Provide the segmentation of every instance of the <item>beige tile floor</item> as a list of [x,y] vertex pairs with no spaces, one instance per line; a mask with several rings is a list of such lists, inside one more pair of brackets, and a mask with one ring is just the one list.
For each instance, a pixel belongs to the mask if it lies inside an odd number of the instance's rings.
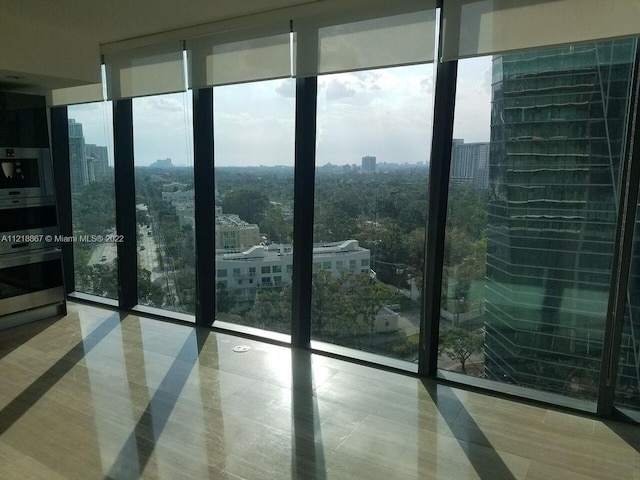
[[[69,315],[57,321],[44,321],[0,332],[0,479],[235,479],[497,479],[640,479],[640,427],[597,420],[482,395],[334,359],[190,327],[70,303]],[[249,353],[233,353],[233,346],[251,345]]]

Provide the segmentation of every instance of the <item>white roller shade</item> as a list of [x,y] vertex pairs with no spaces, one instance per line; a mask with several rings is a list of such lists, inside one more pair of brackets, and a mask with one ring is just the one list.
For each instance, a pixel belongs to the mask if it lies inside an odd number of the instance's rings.
[[434,58],[435,34],[435,2],[420,2],[420,10],[401,13],[397,13],[398,9],[417,5],[414,3],[390,2],[392,6],[376,15],[375,11],[365,11],[354,14],[337,15],[329,18],[294,20],[295,40],[294,44],[295,58],[295,75],[300,77],[331,73],[423,63],[432,62]]
[[447,60],[527,49],[640,35],[640,0],[445,0],[443,8],[443,60]]
[[187,41],[189,69],[189,88],[200,88],[204,87],[289,77],[291,72],[289,21],[276,26],[247,31],[228,32]]
[[107,97],[111,100],[177,92],[185,89],[182,42],[173,42],[105,54]]
[[104,100],[103,93],[103,86],[101,82],[96,84],[92,84],[66,88],[54,89],[51,92],[51,106],[73,105],[74,104],[90,103]]

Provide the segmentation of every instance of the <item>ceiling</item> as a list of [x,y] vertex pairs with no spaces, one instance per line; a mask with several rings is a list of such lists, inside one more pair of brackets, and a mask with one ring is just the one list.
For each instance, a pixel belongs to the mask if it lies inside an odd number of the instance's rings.
[[0,0],[0,47],[3,53],[0,57],[0,90],[23,91],[35,93],[45,93],[51,89],[99,82],[100,51],[105,44],[171,31],[243,16],[317,3],[325,0],[189,0],[182,2],[171,0],[67,0],[60,1],[42,0]]
[[0,13],[27,19],[32,23],[61,29],[102,44],[153,34],[200,24],[319,1],[320,0],[188,0],[184,2],[172,0],[67,0],[52,2],[48,0],[0,0]]

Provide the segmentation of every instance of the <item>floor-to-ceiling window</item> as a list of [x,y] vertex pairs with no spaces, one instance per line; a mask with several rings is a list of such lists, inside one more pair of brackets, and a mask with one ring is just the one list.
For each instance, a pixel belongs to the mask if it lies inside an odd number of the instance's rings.
[[293,205],[295,106],[295,82],[292,78],[214,87],[213,109],[214,113],[215,183],[216,319],[282,333],[290,333],[293,253]]
[[613,254],[619,193],[619,172],[624,150],[635,40],[569,46],[460,61],[454,139],[453,143],[443,279],[439,368],[593,401],[597,394]]
[[[439,327],[437,369],[592,401],[597,400],[619,200],[636,43],[634,39],[572,44],[566,40],[530,45],[483,47],[468,52],[462,37],[459,53],[444,48],[438,61],[457,60],[457,89],[450,165],[445,238],[424,238],[430,199],[429,170],[444,158],[430,159],[431,134],[447,128],[432,123],[435,78],[423,31],[432,18],[413,13],[380,19],[353,11],[343,19],[333,17],[315,22],[296,21],[277,32],[250,32],[247,42],[242,31],[196,39],[189,47],[193,88],[213,88],[213,135],[215,191],[215,240],[202,248],[215,250],[214,282],[199,291],[216,292],[215,320],[288,334],[291,326],[294,247],[293,242],[295,122],[296,114],[311,112],[313,101],[296,105],[296,81],[291,76],[317,78],[315,183],[314,190],[313,238],[310,317],[302,319],[320,350],[329,343],[417,363],[420,348],[436,348],[419,344],[422,313]],[[124,93],[123,98],[133,96],[138,280],[139,303],[175,312],[194,313],[196,302],[191,94]],[[94,106],[69,107],[71,179],[75,233],[114,232],[113,180],[99,176],[101,150],[112,141],[87,134]],[[637,232],[621,352],[618,405],[638,408],[638,362],[636,304]],[[79,291],[112,297],[116,295],[115,245],[76,245],[76,284]],[[431,319],[424,297],[425,246],[439,245],[444,242],[442,281],[439,315]],[[395,44],[422,46],[418,54]]]
[[428,185],[428,157],[432,102],[433,70],[430,64],[327,75],[318,77],[317,137],[311,326],[312,339],[359,349],[413,362],[417,360]]
[[69,155],[70,181],[72,201],[74,271],[76,291],[114,299],[118,297],[117,272],[117,237],[115,229],[115,199],[114,180],[112,112],[111,101],[68,106]]
[[485,283],[487,240],[487,226],[489,187],[489,171],[492,83],[492,65],[491,56],[458,61],[456,101],[449,182],[448,206],[445,236],[440,317],[440,337],[438,367],[442,369],[457,371],[478,377],[484,377],[484,356],[483,351],[485,308]]
[[[300,40],[314,36],[318,47],[299,48],[297,60],[302,73],[317,73],[315,184],[310,322],[311,339],[410,362],[417,362],[418,354],[428,197],[429,154],[432,123],[434,76],[435,9],[422,11],[389,13],[381,18],[369,18],[365,12],[343,19],[333,19],[312,27]],[[308,58],[317,59],[312,66]]]
[[135,169],[138,280],[138,300],[140,304],[173,311],[191,314],[195,312],[195,253],[192,120],[190,92],[133,98],[134,163]]
[[628,288],[627,289],[626,301],[620,357],[618,368],[618,377],[615,404],[620,407],[628,408],[638,411],[640,410],[640,205],[636,215],[633,245],[631,253],[631,261]]

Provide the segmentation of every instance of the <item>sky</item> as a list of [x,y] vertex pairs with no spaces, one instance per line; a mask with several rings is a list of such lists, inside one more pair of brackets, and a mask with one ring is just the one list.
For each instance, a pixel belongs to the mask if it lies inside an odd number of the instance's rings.
[[[417,65],[319,76],[318,80],[317,137],[316,164],[359,164],[364,155],[376,156],[378,162],[411,163],[428,162],[432,127],[434,64]],[[214,87],[214,131],[215,161],[218,166],[293,165],[295,114],[295,79],[285,79],[218,87]],[[133,99],[135,165],[148,165],[159,159],[171,158],[174,165],[193,165],[191,91]],[[491,74],[491,58],[484,57],[459,61],[454,137],[470,142],[488,141],[490,128]],[[69,117],[83,124],[85,142],[108,146],[112,165],[112,109],[110,101],[69,107]]]

